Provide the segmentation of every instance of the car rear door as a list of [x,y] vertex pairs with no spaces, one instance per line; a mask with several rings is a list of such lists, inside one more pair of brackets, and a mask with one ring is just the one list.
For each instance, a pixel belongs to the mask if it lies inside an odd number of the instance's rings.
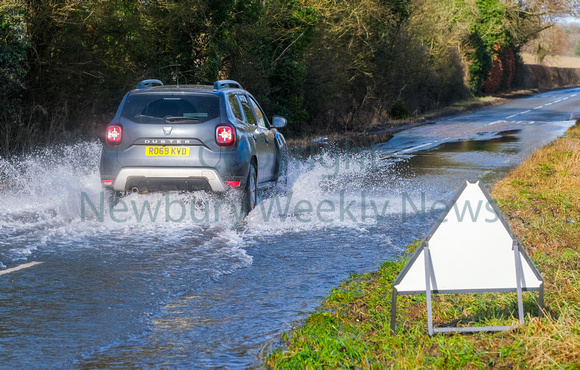
[[265,142],[265,159],[261,167],[262,167],[263,177],[264,181],[274,180],[277,161],[276,160],[276,146],[274,132],[268,128],[268,124],[267,119],[261,108],[254,98],[250,96],[250,102],[254,111],[256,118],[258,128],[257,129],[263,137]]
[[118,160],[121,167],[215,167],[220,159],[220,148],[215,141],[214,126],[220,122],[218,97],[208,93],[194,93],[186,94],[174,91],[164,91],[156,92],[151,90],[134,93],[129,96],[121,113],[120,122],[123,128],[123,141],[118,147]]
[[272,140],[268,139],[266,131],[268,131],[259,126],[255,111],[249,98],[245,95],[238,95],[247,123],[251,125],[254,129],[251,136],[254,138],[256,145],[258,164],[258,182],[262,182],[269,181],[272,177],[272,157],[270,153],[270,148],[272,148],[274,144]]

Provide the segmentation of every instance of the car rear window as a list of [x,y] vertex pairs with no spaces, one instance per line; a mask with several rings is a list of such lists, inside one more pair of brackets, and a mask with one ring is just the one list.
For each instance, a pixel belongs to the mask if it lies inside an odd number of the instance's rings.
[[166,95],[154,94],[142,95],[129,95],[121,112],[121,116],[138,123],[155,123],[169,121],[173,123],[204,122],[219,117],[220,113],[219,106],[219,100],[217,96],[209,95],[198,95],[168,94]]
[[238,97],[240,101],[243,110],[246,117],[247,123],[252,124],[250,125],[255,125],[255,120],[252,111],[252,109],[245,95],[239,95]]
[[228,96],[228,101],[229,99],[230,106],[234,115],[238,120],[243,121],[243,117],[241,109],[238,101],[236,97],[236,95],[232,94]]

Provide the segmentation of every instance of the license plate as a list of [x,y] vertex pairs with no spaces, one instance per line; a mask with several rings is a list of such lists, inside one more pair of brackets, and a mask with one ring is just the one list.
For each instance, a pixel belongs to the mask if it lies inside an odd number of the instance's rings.
[[190,156],[190,147],[146,147],[146,156],[156,156],[179,157],[186,157]]

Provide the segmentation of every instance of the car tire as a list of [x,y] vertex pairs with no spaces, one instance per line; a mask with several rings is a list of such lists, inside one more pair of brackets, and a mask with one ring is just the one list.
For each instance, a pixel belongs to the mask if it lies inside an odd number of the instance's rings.
[[248,178],[246,182],[246,186],[244,190],[244,194],[243,205],[245,213],[246,214],[250,213],[255,207],[257,203],[258,196],[257,183],[257,171],[254,163],[251,163],[249,169]]

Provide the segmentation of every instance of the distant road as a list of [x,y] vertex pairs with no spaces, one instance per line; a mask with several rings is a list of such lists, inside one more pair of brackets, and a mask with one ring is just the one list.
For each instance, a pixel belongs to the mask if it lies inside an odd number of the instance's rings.
[[[402,154],[407,154],[436,147],[444,143],[464,140],[492,138],[503,132],[515,130],[521,130],[526,126],[536,126],[534,130],[528,129],[529,135],[538,135],[550,137],[541,131],[550,129],[550,127],[571,126],[570,122],[580,118],[580,88],[567,89],[551,91],[513,100],[501,105],[482,108],[473,113],[462,114],[442,119],[433,124],[418,126],[398,133],[387,143],[383,147],[393,155]],[[540,137],[530,150],[540,145],[548,143]]]

